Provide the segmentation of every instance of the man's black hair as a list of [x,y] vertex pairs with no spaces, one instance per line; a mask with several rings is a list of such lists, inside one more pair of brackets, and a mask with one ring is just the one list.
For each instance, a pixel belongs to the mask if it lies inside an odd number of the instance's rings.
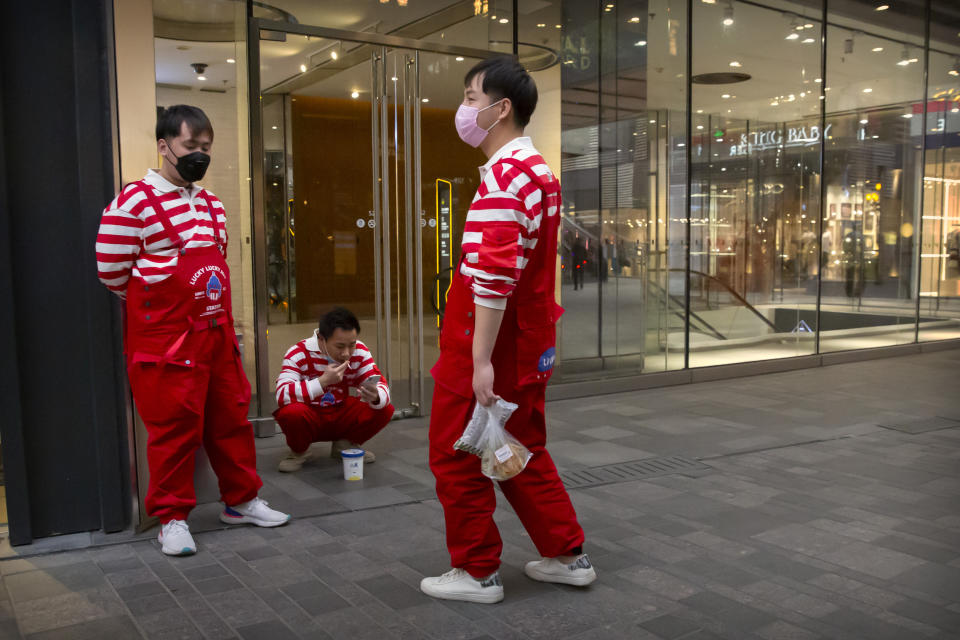
[[347,309],[342,307],[336,307],[320,317],[318,329],[320,335],[325,339],[329,339],[338,328],[348,332],[354,328],[360,334],[360,325],[358,320],[354,313]]
[[464,87],[469,86],[476,75],[483,74],[482,91],[496,101],[506,98],[511,100],[514,122],[521,127],[526,127],[537,105],[538,93],[534,80],[518,61],[513,56],[496,56],[481,61],[468,71],[464,80]]
[[193,136],[204,132],[209,133],[213,138],[213,129],[210,121],[206,115],[200,108],[188,105],[175,105],[162,110],[159,114],[156,126],[156,136],[157,140],[163,139],[168,140],[180,135],[182,124],[186,122],[188,129]]

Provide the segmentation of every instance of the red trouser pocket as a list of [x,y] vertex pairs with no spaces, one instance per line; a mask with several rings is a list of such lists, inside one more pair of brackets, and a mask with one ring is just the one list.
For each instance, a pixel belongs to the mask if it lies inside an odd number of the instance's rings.
[[136,353],[128,367],[128,375],[138,411],[145,424],[161,426],[199,418],[203,413],[206,385],[198,384],[198,370],[195,362],[191,360],[163,363],[151,361],[151,357]]

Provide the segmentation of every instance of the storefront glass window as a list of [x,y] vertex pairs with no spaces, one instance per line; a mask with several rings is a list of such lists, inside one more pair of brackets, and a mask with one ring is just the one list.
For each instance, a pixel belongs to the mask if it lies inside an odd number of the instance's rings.
[[952,2],[936,1],[931,8],[936,20],[931,22],[931,48],[929,59],[926,124],[924,128],[925,148],[920,268],[920,311],[919,340],[924,341],[960,338],[960,32],[943,18],[949,9],[956,10]]
[[820,216],[820,143],[821,7],[807,5],[792,13],[735,2],[732,4],[695,4],[693,43],[693,99],[694,113],[691,216],[690,299],[690,367],[811,354],[815,349],[817,278],[817,221]]
[[566,310],[561,322],[559,380],[575,380],[582,376],[617,375],[682,368],[684,364],[684,290],[683,265],[685,224],[682,220],[686,188],[686,7],[684,1],[660,0],[653,2],[592,3],[560,2],[562,20],[552,25],[545,19],[535,19],[529,32],[521,22],[521,36],[528,32],[539,43],[538,35],[559,28],[561,92],[553,98],[559,100],[564,208],[561,243],[560,299]]
[[838,20],[858,14],[860,29],[856,31],[830,26],[827,32],[825,187],[825,203],[821,236],[823,273],[821,279],[821,351],[825,352],[908,343],[915,339],[917,266],[916,229],[922,171],[919,128],[923,103],[923,49],[915,45],[912,20],[904,23],[905,30],[893,35],[885,28],[890,16],[876,16],[871,3],[841,3],[830,11]]

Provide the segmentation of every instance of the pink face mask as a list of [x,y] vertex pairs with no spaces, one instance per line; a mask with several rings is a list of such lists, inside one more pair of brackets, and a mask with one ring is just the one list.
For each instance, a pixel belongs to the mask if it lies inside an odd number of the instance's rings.
[[500,120],[495,121],[488,129],[481,128],[477,123],[479,113],[496,105],[503,101],[502,99],[482,109],[461,104],[456,112],[455,121],[455,125],[459,136],[464,142],[472,147],[477,147],[484,140],[488,133]]

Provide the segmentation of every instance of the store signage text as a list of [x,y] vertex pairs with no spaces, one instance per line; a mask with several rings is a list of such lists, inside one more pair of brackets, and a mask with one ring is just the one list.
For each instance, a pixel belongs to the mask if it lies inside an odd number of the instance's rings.
[[740,134],[739,144],[732,145],[730,149],[730,156],[746,155],[754,151],[761,151],[775,147],[791,147],[804,146],[818,143],[822,138],[829,134],[832,124],[825,126],[822,136],[819,126],[815,125],[808,127],[790,127],[786,129],[786,139],[784,139],[784,129],[763,130]]

